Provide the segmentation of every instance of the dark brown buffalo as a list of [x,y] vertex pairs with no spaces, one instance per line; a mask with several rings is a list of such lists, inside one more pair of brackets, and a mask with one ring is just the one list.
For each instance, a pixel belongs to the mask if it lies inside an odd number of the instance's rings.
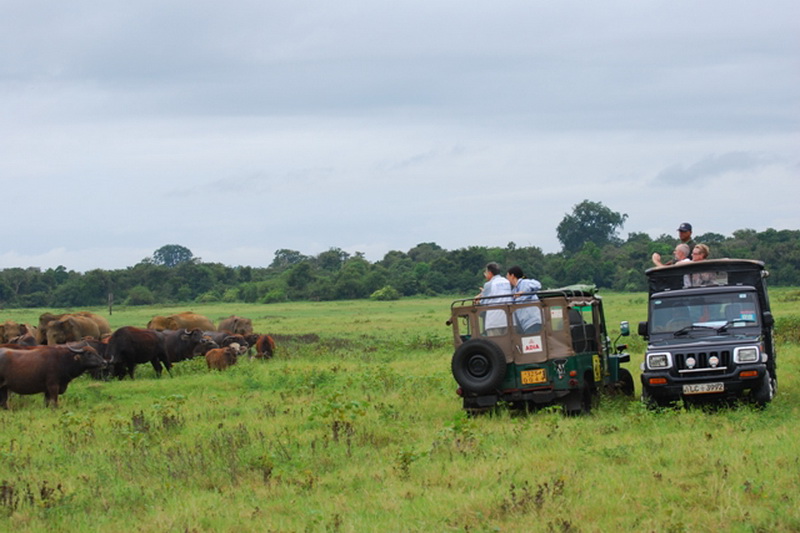
[[88,373],[93,379],[102,380],[108,380],[111,375],[110,357],[108,355],[108,341],[110,340],[110,336],[101,340],[91,339],[83,339],[87,344],[96,350],[98,354],[102,357],[107,364],[103,367],[89,370]]
[[112,366],[112,374],[119,379],[123,379],[126,373],[133,379],[136,365],[150,362],[159,378],[163,370],[162,362],[169,372],[171,365],[165,350],[163,333],[155,330],[138,328],[131,326],[126,326],[118,329],[112,334],[109,340],[106,355]]
[[19,394],[33,394],[44,393],[46,405],[56,407],[58,403],[58,396],[66,391],[69,382],[87,370],[104,366],[105,362],[92,347],[83,342],[59,346],[40,346],[24,349],[0,348],[0,406],[8,410],[8,395],[10,391]]
[[206,344],[216,347],[213,342],[204,338],[201,330],[197,329],[192,330],[160,331],[127,326],[117,329],[108,341],[107,356],[113,368],[113,375],[122,380],[126,373],[133,379],[135,366],[139,364],[150,362],[159,378],[164,367],[171,373],[172,364],[192,357],[196,347]]
[[220,331],[226,331],[234,334],[245,335],[253,334],[253,328],[251,319],[241,317],[233,315],[222,320],[219,324],[217,329]]
[[214,340],[204,335],[202,330],[195,328],[196,329],[170,330],[163,331],[165,349],[168,361],[174,363],[193,358],[196,352],[204,353],[210,348],[214,348],[218,347]]

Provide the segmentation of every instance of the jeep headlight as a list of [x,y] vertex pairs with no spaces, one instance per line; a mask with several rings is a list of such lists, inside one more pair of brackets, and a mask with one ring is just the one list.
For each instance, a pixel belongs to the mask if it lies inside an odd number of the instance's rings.
[[648,353],[646,356],[647,367],[650,369],[666,369],[672,367],[672,360],[671,353],[665,352],[659,353]]
[[746,363],[755,363],[760,361],[760,355],[759,350],[757,346],[750,346],[748,347],[738,347],[734,349],[734,362],[739,364]]

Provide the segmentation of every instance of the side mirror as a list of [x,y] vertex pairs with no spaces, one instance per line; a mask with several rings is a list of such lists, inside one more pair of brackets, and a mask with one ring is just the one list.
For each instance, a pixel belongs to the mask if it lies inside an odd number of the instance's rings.
[[620,324],[620,335],[623,336],[629,336],[630,334],[630,329],[629,322],[627,321],[621,321]]
[[762,319],[765,326],[769,327],[773,327],[775,322],[774,317],[770,311],[764,311],[762,314]]
[[648,333],[648,322],[646,321],[642,321],[644,322],[639,322],[638,330],[638,334],[643,337],[647,339]]

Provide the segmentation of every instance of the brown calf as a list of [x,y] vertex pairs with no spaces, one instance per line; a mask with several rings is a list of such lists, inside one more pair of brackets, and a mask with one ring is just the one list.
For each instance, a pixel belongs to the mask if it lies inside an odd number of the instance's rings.
[[209,370],[214,369],[222,371],[237,362],[237,347],[229,346],[222,348],[215,348],[208,351],[205,356],[207,364]]

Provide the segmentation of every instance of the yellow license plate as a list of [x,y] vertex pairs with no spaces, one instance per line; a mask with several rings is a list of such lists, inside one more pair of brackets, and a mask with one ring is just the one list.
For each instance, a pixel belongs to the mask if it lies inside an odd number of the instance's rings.
[[541,368],[543,369],[525,370],[521,371],[521,383],[524,385],[530,384],[534,384],[546,382],[546,376],[545,369]]

